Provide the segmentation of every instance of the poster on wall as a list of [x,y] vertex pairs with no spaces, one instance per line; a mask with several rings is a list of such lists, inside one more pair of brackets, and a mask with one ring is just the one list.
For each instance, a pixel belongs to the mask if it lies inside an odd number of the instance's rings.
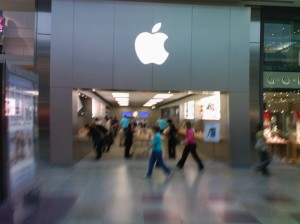
[[185,103],[184,104],[184,119],[194,119],[195,117],[195,102],[193,101],[189,101]]
[[221,119],[220,104],[220,95],[219,93],[217,94],[200,99],[200,119],[205,120],[219,120]]
[[216,122],[212,122],[214,123],[205,123],[204,130],[204,142],[219,142],[220,140],[220,123]]
[[5,106],[6,104],[5,112],[7,123],[7,142],[8,158],[9,186],[11,194],[13,194],[35,180],[35,168],[36,167],[34,155],[36,127],[35,123],[36,121],[35,117],[36,109],[36,98],[37,92],[34,82],[15,75],[11,72],[12,70],[8,69],[8,73],[6,77],[6,91]]

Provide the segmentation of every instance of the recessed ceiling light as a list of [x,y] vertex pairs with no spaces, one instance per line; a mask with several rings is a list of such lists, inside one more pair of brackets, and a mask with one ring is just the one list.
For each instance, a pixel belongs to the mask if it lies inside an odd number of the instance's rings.
[[148,102],[143,105],[145,107],[150,107],[154,105],[155,104],[151,103]]
[[158,103],[159,102],[163,101],[163,99],[150,99],[148,102]]
[[121,102],[128,102],[129,100],[129,98],[115,98],[116,101]]
[[172,94],[157,94],[152,98],[156,98],[165,99],[169,98],[174,95]]
[[119,105],[122,106],[128,106],[130,104],[127,102],[119,102]]
[[125,93],[115,92],[111,94],[115,97],[129,97],[129,93]]

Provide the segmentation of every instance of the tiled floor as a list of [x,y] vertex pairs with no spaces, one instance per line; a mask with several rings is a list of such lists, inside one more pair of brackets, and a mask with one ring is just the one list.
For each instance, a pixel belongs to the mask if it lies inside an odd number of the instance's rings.
[[[271,168],[271,177],[260,176],[251,169],[236,169],[214,162],[205,160],[205,170],[199,173],[193,159],[189,158],[183,171],[176,171],[172,179],[167,179],[161,169],[155,169],[151,179],[143,179],[147,166],[147,160],[142,158],[129,160],[124,160],[121,155],[123,148],[115,146],[109,154],[105,154],[100,161],[95,161],[92,153],[73,167],[40,167],[37,172],[41,188],[41,199],[34,214],[22,222],[22,224],[42,224],[46,223],[73,224],[177,224],[254,224],[258,223],[269,224],[292,224],[300,223],[300,169],[296,166],[272,163]],[[176,161],[172,160],[165,160],[170,167],[175,168]]]

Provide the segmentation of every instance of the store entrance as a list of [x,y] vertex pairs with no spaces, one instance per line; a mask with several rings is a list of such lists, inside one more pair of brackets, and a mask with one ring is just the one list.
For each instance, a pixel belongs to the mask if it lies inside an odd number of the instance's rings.
[[[122,118],[127,117],[135,124],[134,140],[130,150],[131,159],[138,159],[145,158],[144,151],[151,138],[151,133],[150,128],[157,123],[160,118],[171,119],[178,130],[178,142],[184,139],[185,131],[185,121],[191,121],[202,157],[206,159],[218,160],[227,162],[229,157],[226,132],[225,128],[228,127],[227,117],[227,94],[218,92],[202,91],[164,91],[160,92],[138,91],[131,91],[89,90],[81,90],[73,90],[74,126],[74,156],[77,162],[84,158],[88,160],[95,160],[96,156],[95,148],[92,141],[87,135],[87,131],[85,125],[92,125],[96,123],[106,128],[113,126],[113,143],[109,146],[104,146],[101,160],[116,160],[125,159],[124,148],[124,134],[121,125]],[[204,142],[204,133],[207,124],[215,124],[219,124],[220,129],[216,135],[223,141],[213,142]],[[165,159],[169,159],[168,150],[168,143],[167,136],[162,134],[164,154]],[[180,157],[184,144],[176,144],[176,160]]]
[[274,161],[282,163],[294,163],[296,164],[300,162],[298,153],[300,141],[300,92],[293,91],[291,92],[264,92],[264,101],[265,109],[263,117],[264,117],[264,122],[265,134],[267,138],[267,141],[272,151]]

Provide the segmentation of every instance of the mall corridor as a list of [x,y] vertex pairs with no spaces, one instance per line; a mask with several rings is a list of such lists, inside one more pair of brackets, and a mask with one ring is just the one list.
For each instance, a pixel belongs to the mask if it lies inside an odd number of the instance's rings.
[[[123,158],[112,158],[108,153],[104,154],[101,160],[95,162],[93,151],[73,167],[40,167],[37,174],[41,189],[40,202],[36,205],[26,205],[22,208],[34,211],[28,218],[19,223],[26,224],[111,224],[218,224],[224,223],[247,224],[261,223],[266,224],[292,224],[300,223],[300,196],[299,192],[300,184],[300,170],[298,166],[275,163],[271,165],[271,176],[264,177],[256,173],[251,169],[242,169],[232,168],[216,162],[204,160],[205,170],[199,173],[193,159],[189,158],[183,171],[176,171],[171,179],[167,179],[161,169],[154,170],[152,179],[143,179],[147,166],[147,160],[143,158],[134,158],[130,160],[123,160]],[[175,168],[176,160],[165,160],[170,167]],[[118,146],[114,146],[111,151],[124,150]]]

